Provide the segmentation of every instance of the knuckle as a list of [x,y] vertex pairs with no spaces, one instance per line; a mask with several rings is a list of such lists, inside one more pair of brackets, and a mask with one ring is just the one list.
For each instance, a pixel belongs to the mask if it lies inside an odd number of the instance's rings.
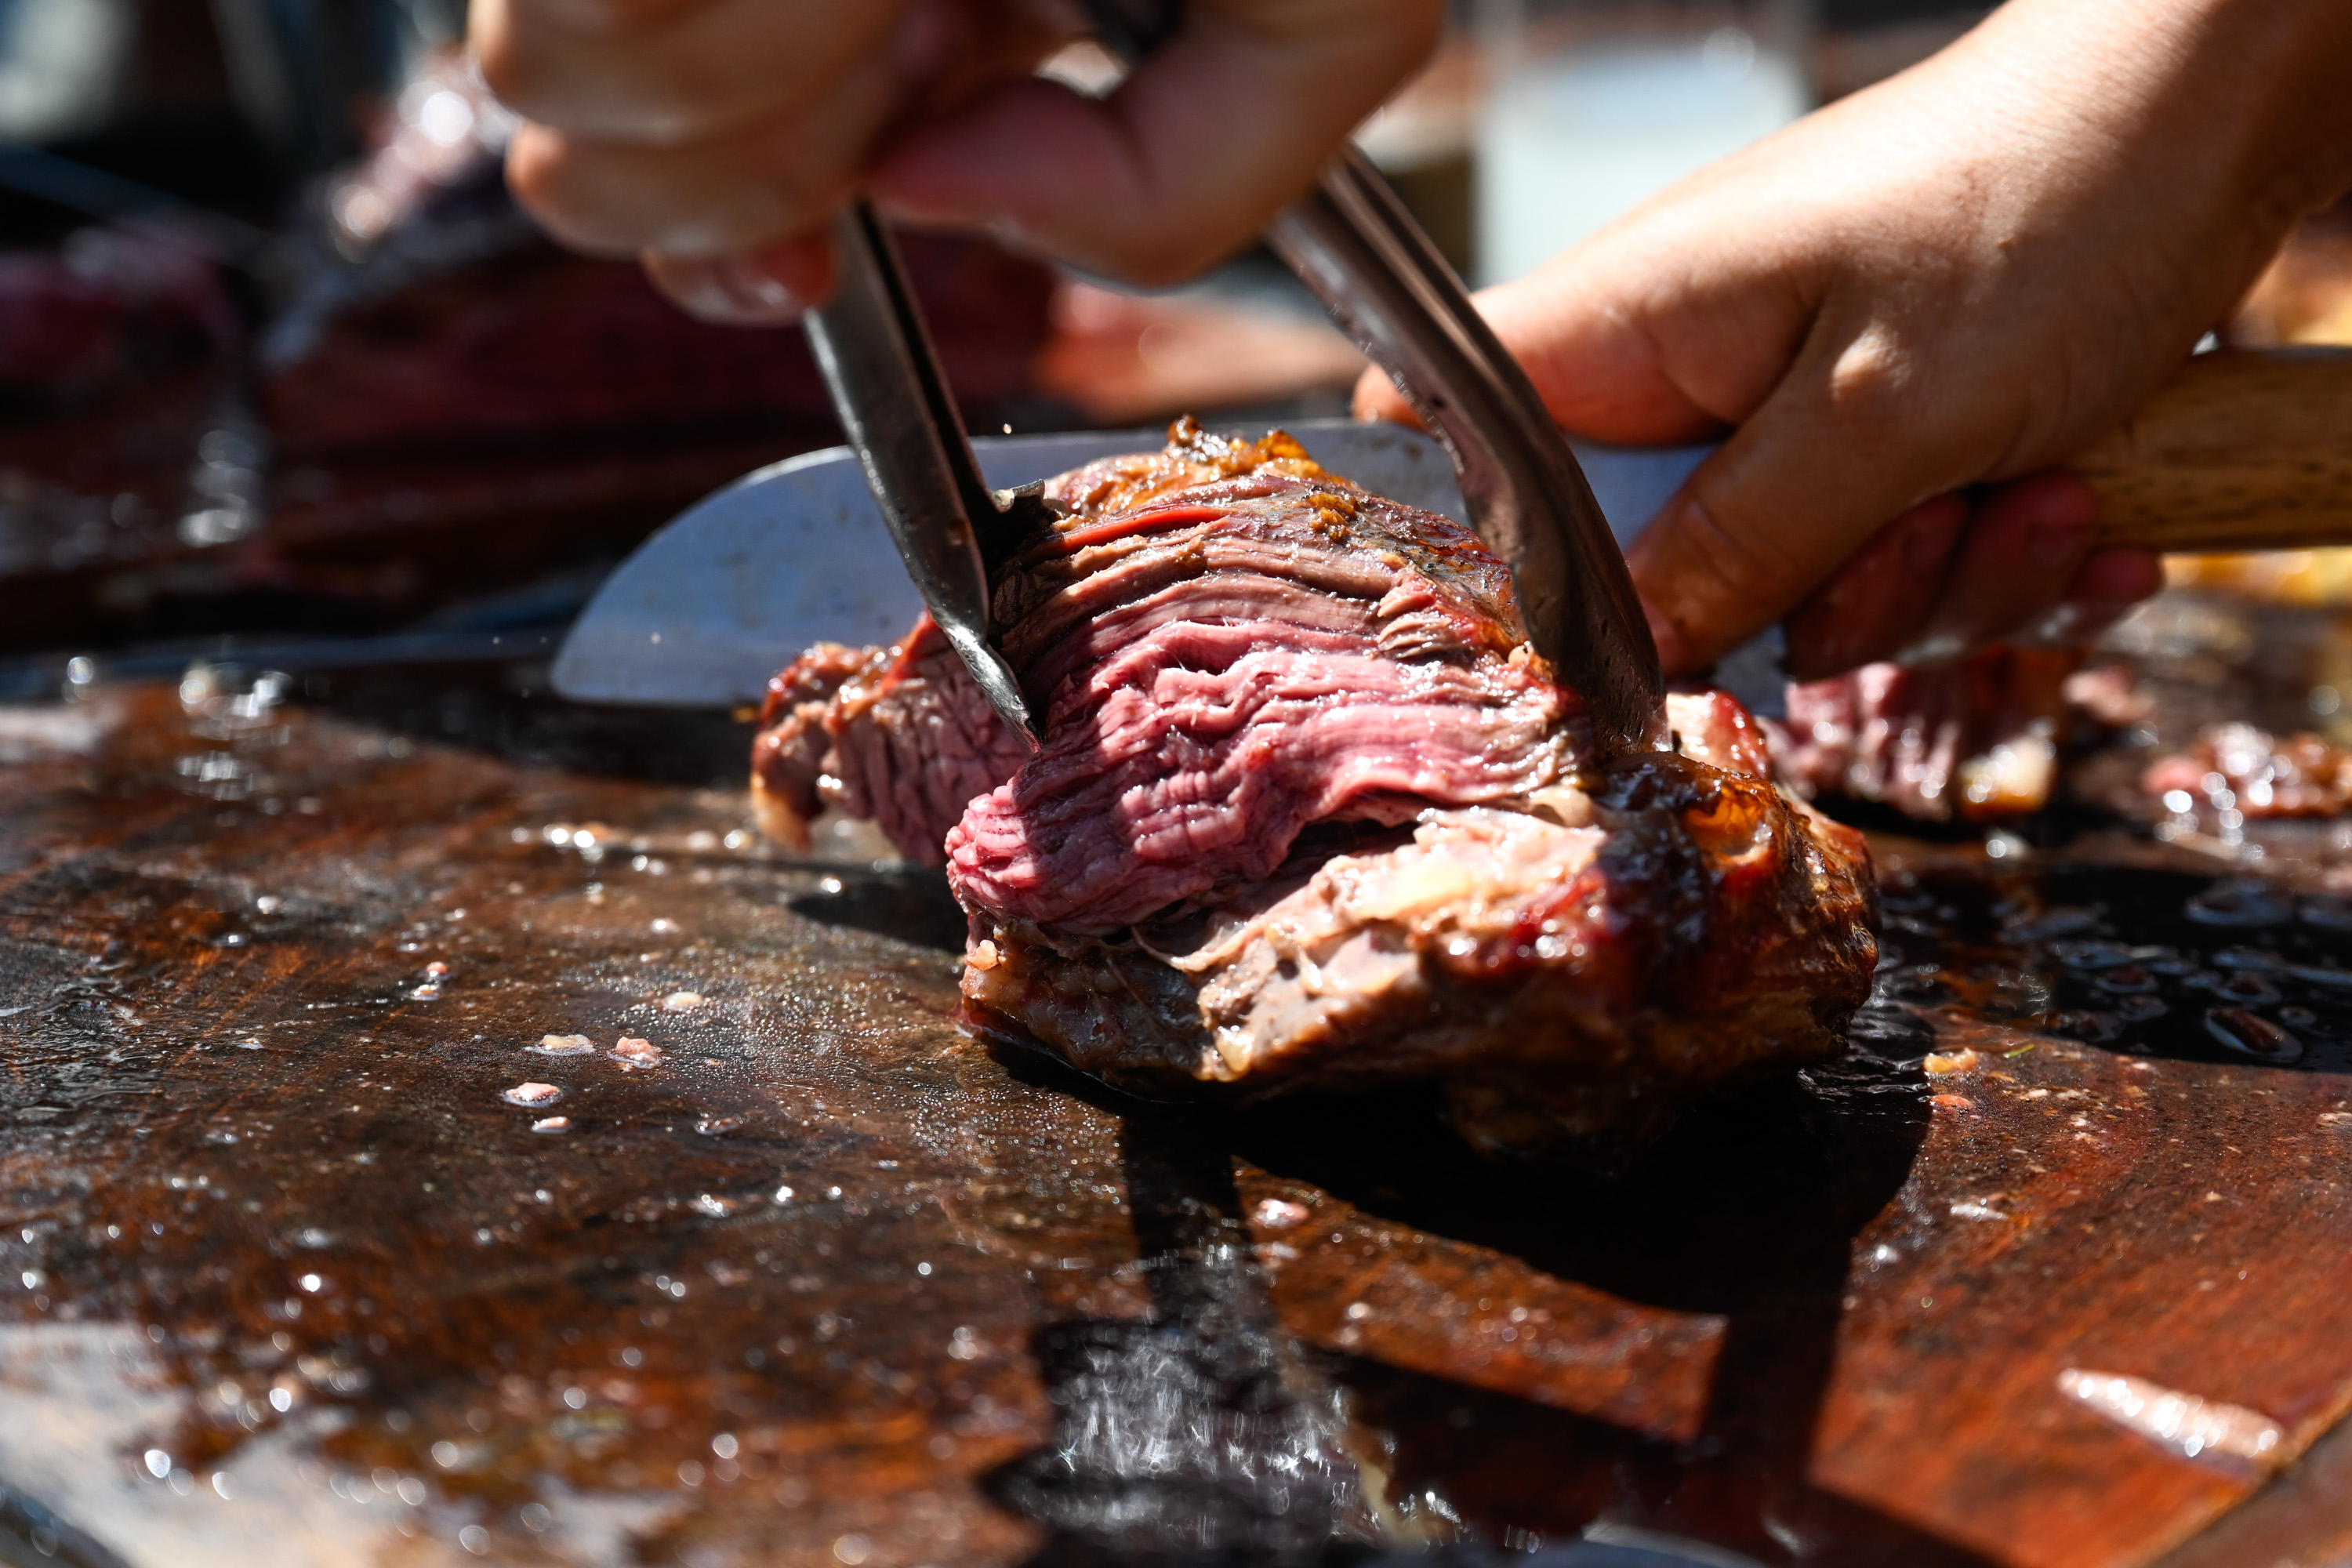
[[1858,334],[1832,359],[1824,380],[1823,395],[1832,416],[1842,425],[1878,431],[1908,425],[1919,410],[1923,379],[1915,354],[1885,330],[1874,328]]
[[518,203],[534,216],[545,221],[562,206],[565,155],[561,136],[528,122],[516,130],[506,153],[505,173],[508,188]]
[[1703,483],[1693,487],[1690,505],[1682,511],[1682,536],[1675,542],[1685,571],[1712,589],[1705,596],[1729,609],[1778,611],[1794,585],[1801,582],[1799,565],[1771,528],[1742,515],[1738,497],[1709,492],[1713,488]]
[[666,0],[570,0],[562,5],[528,5],[525,0],[478,0],[468,38],[484,81],[499,100],[530,118],[589,129],[660,136],[674,120],[691,122],[703,108],[698,95],[680,93],[661,68],[671,51],[654,47],[656,34],[681,7]]
[[606,204],[595,199],[592,179],[577,151],[559,134],[529,125],[519,130],[507,153],[506,183],[519,205],[552,237],[569,248],[599,255],[625,255],[636,248],[637,237]]
[[493,8],[487,17],[478,15],[471,28],[470,40],[472,52],[484,82],[499,101],[527,115],[532,109],[534,80],[528,61],[528,52],[520,44],[505,7]]

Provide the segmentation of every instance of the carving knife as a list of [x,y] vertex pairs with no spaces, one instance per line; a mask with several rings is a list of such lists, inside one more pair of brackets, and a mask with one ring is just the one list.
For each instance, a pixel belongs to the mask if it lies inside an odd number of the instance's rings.
[[[712,494],[649,538],[608,578],[566,637],[552,673],[557,690],[579,701],[709,706],[757,700],[768,676],[814,642],[887,643],[902,636],[924,605],[906,574],[889,568],[893,545],[855,453],[837,447],[781,461]],[[2190,359],[2133,419],[2070,463],[2102,497],[2101,543],[2189,552],[2352,544],[2352,350],[2305,349],[2213,353]],[[1383,495],[1468,521],[1450,458],[1426,434],[1399,426],[1331,419],[1290,426],[1320,463]],[[1579,458],[1621,541],[1630,541],[1713,448],[1635,450],[1583,446]],[[1018,487],[1106,456],[1156,448],[1162,433],[1150,429],[981,438],[973,444],[987,485]],[[1730,658],[1717,676],[1752,706],[1775,711],[1780,682],[1772,650],[1760,641]]]

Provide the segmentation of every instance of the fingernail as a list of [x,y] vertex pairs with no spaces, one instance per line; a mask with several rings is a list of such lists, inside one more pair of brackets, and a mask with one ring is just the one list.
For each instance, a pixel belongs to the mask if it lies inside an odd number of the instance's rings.
[[662,289],[694,316],[714,322],[737,325],[785,325],[799,320],[804,306],[790,289],[754,259],[738,257],[719,258],[655,258],[648,263],[648,272]]

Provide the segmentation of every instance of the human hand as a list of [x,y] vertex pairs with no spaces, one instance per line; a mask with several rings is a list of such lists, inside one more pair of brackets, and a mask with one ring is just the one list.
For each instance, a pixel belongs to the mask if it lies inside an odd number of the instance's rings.
[[[2336,79],[2352,55],[2352,10],[2333,0],[2013,0],[1961,42],[1917,68],[1830,107],[1681,184],[1528,278],[1482,294],[1481,305],[1565,429],[1605,443],[1667,445],[1732,432],[1628,552],[1667,669],[1696,673],[1769,624],[1788,616],[1790,671],[1808,679],[1888,657],[1930,661],[2000,637],[2082,636],[2161,584],[2153,555],[2094,548],[2097,499],[2078,478],[2047,471],[2121,423],[2226,315],[2297,216],[2352,182],[2352,116]],[[1365,416],[1403,416],[1395,390],[1368,376],[1357,402]]]
[[1100,100],[1034,75],[1038,63],[1085,29],[1068,0],[474,0],[470,31],[488,81],[526,120],[509,153],[509,178],[520,200],[562,241],[589,251],[643,255],[656,281],[698,313],[728,320],[785,321],[831,288],[824,222],[862,184],[886,211],[919,221],[991,227],[1014,244],[1143,284],[1180,281],[1236,248],[1309,183],[1335,147],[1429,52],[1443,19],[1443,0],[1192,0],[1184,28]]

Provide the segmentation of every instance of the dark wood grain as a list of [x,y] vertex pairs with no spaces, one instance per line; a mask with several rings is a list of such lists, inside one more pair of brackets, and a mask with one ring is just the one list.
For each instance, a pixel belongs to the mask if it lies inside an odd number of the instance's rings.
[[[1413,1093],[1226,1111],[1139,1105],[1036,1058],[983,1048],[957,1026],[955,913],[935,879],[859,862],[795,863],[744,838],[740,794],[646,782],[642,730],[531,742],[563,769],[438,742],[435,703],[248,712],[194,689],[114,689],[79,708],[0,712],[0,1541],[37,1504],[131,1563],[541,1562],[871,1563],[1151,1562],[1201,1540],[1256,1561],[1312,1561],[1327,1538],[1404,1547],[1458,1538],[1526,1546],[1604,1526],[1664,1531],[1781,1563],[2113,1565],[2297,1562],[2352,1531],[2326,1430],[2352,1401],[2352,1228],[2345,1011],[2282,978],[2281,1005],[2313,1005],[2305,1062],[2285,1069],[2235,1058],[2202,1035],[2203,994],[2166,981],[2168,1014],[2095,1045],[2095,975],[2055,957],[2063,927],[2177,946],[2200,973],[2225,949],[2262,947],[2310,966],[2345,939],[2310,922],[2221,929],[2180,913],[2212,881],[2138,845],[1990,864],[1979,849],[1881,841],[1897,952],[1849,1061],[1699,1111],[1639,1166],[1608,1174],[1479,1162]],[[2064,1368],[2125,1374],[2268,1415],[2283,1439],[2259,1464],[2169,1450],[2063,1394]],[[660,1048],[650,1068],[609,1055],[625,1036]],[[562,1090],[536,1109],[500,1098],[526,1081]],[[596,1049],[551,1058],[528,1047],[576,1033]]]
[[1956,1025],[1943,1032],[1945,1048],[1974,1051],[1977,1065],[1939,1078],[1934,1123],[1902,1200],[1864,1230],[1811,1468],[1820,1485],[2013,1563],[2144,1562],[2252,1492],[2265,1473],[2252,1465],[2189,1460],[2094,1414],[2059,1392],[2058,1374],[2070,1367],[2120,1373],[2264,1412],[2285,1430],[2278,1461],[2301,1452],[2352,1404],[2352,1255],[2317,1239],[2352,1235],[2345,1082],[2331,1076],[2117,1056],[2051,1039],[2022,1055],[2013,1031]]

